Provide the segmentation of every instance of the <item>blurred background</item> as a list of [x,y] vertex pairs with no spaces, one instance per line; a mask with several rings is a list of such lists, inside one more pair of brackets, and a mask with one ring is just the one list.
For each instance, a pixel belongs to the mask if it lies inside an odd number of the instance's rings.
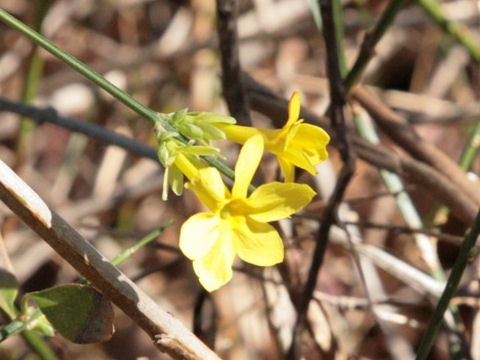
[[[181,198],[171,194],[167,202],[161,200],[162,170],[158,163],[48,123],[39,126],[12,113],[0,112],[0,159],[13,168],[52,207],[109,259],[170,219],[175,221],[152,245],[141,250],[119,267],[162,306],[191,328],[224,359],[283,359],[290,346],[296,313],[277,268],[259,269],[237,262],[233,281],[210,295],[203,292],[188,261],[178,250],[178,235],[182,222],[203,207],[188,190]],[[183,108],[229,114],[222,96],[220,49],[218,43],[215,0],[170,1],[166,0],[0,0],[0,6],[34,28],[150,108],[169,113]],[[365,282],[376,285],[368,296],[354,261],[360,250],[352,250],[341,230],[328,248],[308,315],[311,339],[303,356],[308,359],[409,359],[418,345],[431,312],[431,292],[418,290],[426,286],[414,270],[429,273],[415,235],[405,230],[406,225],[375,166],[359,159],[341,209],[343,221],[349,221],[351,235],[383,253],[360,254]],[[446,34],[416,2],[407,2],[376,48],[373,58],[362,77],[362,83],[371,85],[378,97],[412,124],[425,142],[431,143],[458,162],[480,116],[480,64],[458,40]],[[324,41],[309,0],[253,0],[239,2],[237,22],[241,68],[282,100],[276,118],[268,115],[256,84],[245,85],[252,107],[253,124],[263,127],[282,126],[287,117],[286,102],[294,91],[301,91],[303,106],[324,123],[329,100]],[[62,115],[101,126],[156,147],[152,125],[47,52],[37,49],[27,38],[0,23],[0,97],[41,106],[52,106]],[[1,204],[1,239],[23,293],[73,281],[78,277],[73,269]],[[342,163],[335,146],[330,146],[330,159],[320,167],[316,177],[298,171],[298,179],[315,187],[319,195],[303,213],[283,222],[288,262],[300,279],[306,279],[319,220]],[[132,321],[116,308],[115,333],[110,342],[94,345],[74,345],[58,335],[47,341],[60,359],[167,359]],[[346,57],[349,65],[354,62],[366,31],[374,25],[388,3],[374,0],[343,0]],[[480,359],[480,331],[477,317],[478,259],[474,257],[461,285],[464,292],[456,298],[464,324],[462,335],[474,358]],[[480,15],[479,3],[473,0],[442,1],[447,18],[467,28],[479,45]],[[441,266],[448,271],[457,255],[459,241],[469,224],[460,218],[450,217],[436,231],[453,235],[438,242],[438,253]],[[412,181],[404,184],[425,226],[431,230],[441,200]],[[37,359],[17,335],[0,344],[0,359]],[[440,333],[431,359],[450,359],[448,336]],[[277,161],[266,153],[262,170],[269,181],[278,175]],[[232,166],[239,147],[226,141],[219,144]],[[402,151],[381,134],[381,143],[403,155]],[[478,173],[479,163],[475,160],[470,167],[473,178]],[[389,256],[402,261],[389,271]]]

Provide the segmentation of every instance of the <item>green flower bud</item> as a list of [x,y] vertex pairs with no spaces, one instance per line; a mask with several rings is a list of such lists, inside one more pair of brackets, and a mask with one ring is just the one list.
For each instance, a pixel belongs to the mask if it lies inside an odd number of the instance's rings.
[[187,137],[199,140],[203,139],[204,133],[201,127],[198,126],[187,120],[181,122],[176,124],[176,129],[183,135]]
[[183,191],[184,179],[183,173],[174,165],[170,167],[170,171],[168,175],[169,177],[169,183],[171,184],[171,188],[174,193],[179,196],[182,195]]
[[212,146],[211,146],[192,145],[194,146],[187,146],[181,150],[184,152],[187,153],[194,155],[213,155],[222,158],[224,158],[219,149]]
[[185,118],[187,114],[188,109],[186,107],[185,109],[177,110],[179,111],[175,112],[171,118],[172,118],[172,125],[176,127],[176,124],[184,121]]
[[167,142],[163,142],[161,143],[160,143],[158,148],[157,155],[162,165],[166,168],[167,166],[168,160],[170,156],[166,143]]
[[207,140],[221,140],[226,139],[226,136],[224,132],[213,125],[211,125],[207,123],[206,123],[202,125],[202,127],[204,134],[204,138]]
[[199,122],[208,123],[221,123],[234,124],[236,123],[236,119],[230,116],[226,115],[219,114],[206,112],[191,112],[186,115],[187,120],[193,119],[191,120],[195,121],[195,123]]

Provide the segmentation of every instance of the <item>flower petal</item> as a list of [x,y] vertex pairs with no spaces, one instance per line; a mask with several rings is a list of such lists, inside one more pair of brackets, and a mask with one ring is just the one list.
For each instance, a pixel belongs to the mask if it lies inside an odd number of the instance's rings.
[[233,241],[235,250],[241,259],[249,263],[260,266],[270,266],[282,262],[284,258],[284,247],[280,236],[276,230],[270,225],[265,223],[242,217],[240,221],[235,221],[236,224],[233,228]]
[[215,124],[217,128],[224,132],[228,140],[241,144],[243,144],[250,138],[257,134],[261,133],[261,130],[254,127],[236,125],[226,124]]
[[218,170],[212,167],[209,167],[198,170],[197,176],[193,178],[190,183],[185,184],[185,187],[195,192],[196,196],[207,206],[207,208],[213,212],[217,212],[223,205],[226,198],[230,197],[229,191],[224,184],[220,174]]
[[277,157],[285,179],[285,182],[289,182],[290,183],[294,182],[295,178],[295,170],[294,166],[291,162],[279,155]]
[[247,194],[247,191],[255,172],[259,165],[263,153],[264,143],[262,135],[256,135],[245,142],[239,154],[235,167],[235,179],[232,191],[232,197],[237,198],[245,198]]
[[176,156],[174,162],[175,166],[190,180],[192,180],[198,173],[198,169],[199,167],[192,163],[191,159],[192,158],[185,155],[181,152],[179,152]]
[[306,152],[302,147],[294,146],[290,146],[289,150],[283,152],[279,155],[277,155],[278,158],[290,163],[295,166],[303,169],[307,171],[312,174],[318,174],[314,166],[315,165],[321,162],[315,154],[311,154]]
[[316,165],[324,160],[328,157],[328,153],[326,148],[330,140],[330,136],[321,128],[317,126],[310,124],[300,124],[294,138],[291,142],[291,146],[295,145],[303,148],[305,152],[311,155],[315,154],[315,161],[318,162],[312,165]]
[[307,205],[312,199],[316,193],[307,185],[303,184],[274,182],[268,184],[262,185],[255,190],[247,200],[247,203],[250,209],[250,218],[263,222],[267,222],[279,220],[287,217],[298,211]]
[[190,217],[181,227],[180,234],[179,247],[186,257],[193,260],[203,257],[210,251],[212,247],[219,237],[219,219],[215,214],[207,213],[199,213]]
[[231,238],[230,232],[226,231],[218,239],[210,250],[210,252],[203,257],[194,261],[193,266],[195,272],[198,277],[200,282],[205,289],[210,292],[219,288],[229,281],[232,276],[232,266],[235,256],[235,254]]
[[298,119],[300,115],[301,104],[300,101],[300,93],[298,92],[294,92],[289,102],[288,116],[288,120],[284,126],[284,128],[288,128],[294,124]]
[[284,149],[285,151],[289,149],[288,148],[291,142],[295,139],[296,135],[302,124],[303,120],[299,120],[299,121],[294,122],[289,128],[285,135],[284,142]]

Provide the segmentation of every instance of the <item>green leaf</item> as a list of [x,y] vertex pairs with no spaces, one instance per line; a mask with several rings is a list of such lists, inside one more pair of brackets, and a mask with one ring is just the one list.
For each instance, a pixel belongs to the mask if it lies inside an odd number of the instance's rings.
[[29,294],[32,299],[59,333],[72,342],[83,344],[100,342],[109,340],[113,333],[113,309],[108,299],[92,287],[87,285],[75,284],[67,284],[58,286],[35,292]]
[[14,276],[9,272],[3,269],[0,269],[0,309],[4,311],[10,318],[10,319],[14,319],[17,315],[17,311],[14,302],[16,297],[18,293],[18,284]]

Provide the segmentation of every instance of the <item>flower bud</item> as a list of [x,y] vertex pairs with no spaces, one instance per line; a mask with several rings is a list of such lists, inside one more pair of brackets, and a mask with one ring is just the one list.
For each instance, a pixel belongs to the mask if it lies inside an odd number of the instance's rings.
[[202,140],[204,136],[204,132],[203,132],[202,128],[189,121],[185,119],[185,120],[176,124],[176,129],[183,135],[190,138],[198,140]]
[[230,116],[226,115],[219,114],[206,112],[191,112],[186,115],[187,120],[188,119],[192,119],[196,122],[209,123],[219,123],[234,124],[236,123],[236,119]]

